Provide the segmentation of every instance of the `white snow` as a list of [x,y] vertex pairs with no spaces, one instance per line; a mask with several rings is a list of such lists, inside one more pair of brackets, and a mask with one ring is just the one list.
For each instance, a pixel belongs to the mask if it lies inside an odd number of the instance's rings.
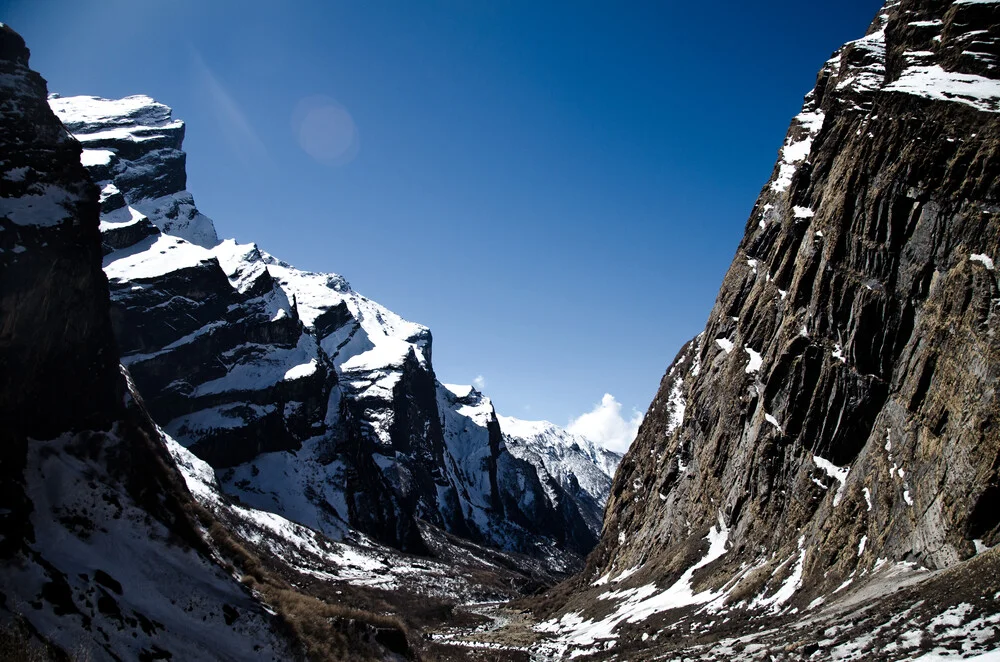
[[239,354],[245,346],[239,346],[219,357],[224,362],[232,359],[233,355],[240,355],[240,360],[232,364],[227,364],[227,374],[216,379],[199,384],[192,392],[192,397],[234,391],[257,391],[264,390],[286,379],[300,379],[314,373],[318,352],[314,337],[303,333],[299,338],[296,346],[288,349],[269,345],[258,345],[259,352],[248,357]]
[[118,229],[137,224],[146,218],[146,217],[130,206],[126,206],[107,213],[102,213],[99,228],[101,232]]
[[[621,458],[620,454],[607,450],[594,441],[547,421],[528,421],[502,415],[497,416],[507,449],[513,456],[527,461],[535,466],[544,488],[549,484],[547,478],[567,487],[574,481],[602,507],[606,500],[612,478]],[[489,411],[485,408],[489,398],[481,398],[483,410],[475,412],[482,425],[486,425],[489,419]],[[595,521],[590,523],[598,532],[600,527],[599,514],[595,512]],[[547,492],[548,498],[554,502],[557,495]]]
[[745,369],[745,373],[749,374],[760,371],[763,362],[760,353],[752,349],[749,345],[745,345],[744,350],[749,356],[749,361]]
[[555,634],[555,643],[544,642],[542,646],[552,648],[555,653],[564,653],[573,648],[578,649],[600,643],[606,648],[612,647],[617,636],[615,629],[623,622],[638,623],[657,613],[696,604],[708,603],[721,595],[721,591],[706,590],[695,594],[691,583],[695,572],[719,558],[726,553],[729,531],[720,512],[717,525],[712,527],[706,537],[710,546],[704,557],[685,571],[677,581],[665,590],[659,590],[654,584],[602,593],[597,599],[617,602],[614,611],[600,621],[584,620],[579,613],[564,614],[561,618],[542,622],[535,626],[536,631]]
[[319,364],[315,358],[311,358],[308,362],[296,365],[286,371],[284,377],[284,381],[290,381],[300,379],[311,375],[315,373]]
[[832,353],[832,357],[838,360],[843,363],[846,363],[846,359],[844,355],[842,346],[838,342],[835,347]]
[[[457,398],[462,399],[470,397],[474,391],[474,387],[471,385],[458,385],[443,383],[442,384],[445,388],[453,393]],[[523,421],[516,421],[519,423],[528,423]],[[516,418],[511,420],[517,420]]]
[[971,254],[969,259],[974,262],[978,262],[984,265],[988,270],[993,271],[994,269],[994,263],[992,259],[985,254]]
[[18,182],[23,181],[30,170],[30,168],[26,166],[12,168],[6,171],[3,176],[7,181]]
[[811,218],[815,216],[815,212],[811,208],[798,206],[793,206],[793,214],[795,218],[800,219],[806,219]]
[[197,267],[216,260],[211,251],[176,237],[161,234],[144,239],[133,247],[112,252],[104,257],[104,270],[108,278],[126,282],[131,280],[155,278],[181,269]]
[[730,340],[725,338],[715,338],[715,343],[727,354],[731,353],[734,347],[734,343]]
[[774,416],[769,413],[765,413],[764,417],[766,421],[776,428],[779,432],[783,432],[782,431],[780,424]]
[[[346,513],[346,503],[338,489],[330,489],[333,484],[343,484],[342,465],[338,461],[327,465],[299,462],[291,453],[269,453],[259,456],[251,463],[236,468],[236,482],[245,477],[254,479],[254,490],[237,491],[242,502],[254,501],[251,506],[232,504],[222,499],[213,468],[166,436],[167,447],[192,493],[199,502],[213,510],[226,509],[237,519],[234,531],[254,544],[264,546],[299,571],[327,582],[336,581],[388,590],[408,589],[422,595],[459,597],[465,589],[461,578],[454,577],[454,567],[426,558],[415,558],[376,544],[358,533],[348,530],[338,515],[329,515],[330,508]],[[293,483],[301,500],[272,500],[279,490],[286,489]],[[312,455],[318,451],[317,442],[309,441],[298,453]],[[325,502],[322,506],[308,502],[306,485]],[[293,521],[288,516],[311,523],[308,527]],[[338,542],[331,538],[349,537],[350,542]],[[259,503],[272,510],[256,508]],[[316,476],[305,476],[314,471]]]
[[640,565],[636,565],[621,572],[614,578],[612,580],[613,583],[620,583],[633,575],[643,567]]
[[1000,112],[1000,81],[976,75],[946,71],[937,64],[927,66],[915,66],[905,69],[898,80],[886,86],[883,90],[901,92],[937,100],[960,102],[984,112]]
[[834,507],[838,506],[842,499],[846,485],[846,481],[851,467],[840,467],[833,464],[827,460],[814,454],[813,459],[816,466],[824,471],[832,478],[838,482],[839,486],[835,494],[833,505]]
[[865,550],[867,541],[867,535],[863,535],[859,542],[858,549],[858,557],[862,556]]
[[169,121],[170,108],[144,95],[134,95],[118,99],[106,99],[94,96],[73,96],[69,97],[49,96],[49,105],[58,117],[65,122],[73,121],[106,126],[121,126],[133,128],[137,126],[174,128],[184,125],[179,121]]
[[115,151],[104,149],[83,149],[81,153],[81,164],[86,167],[103,165],[107,165],[115,155]]
[[203,409],[180,416],[168,422],[164,429],[172,436],[190,442],[204,434],[220,430],[240,428],[246,425],[248,419],[259,418],[272,413],[275,409],[274,405],[267,406],[248,403],[238,403]]
[[[793,120],[793,126],[806,135],[798,140],[791,137],[787,139],[781,150],[779,165],[779,174],[771,184],[770,189],[775,192],[785,192],[791,184],[792,177],[796,170],[796,164],[805,161],[808,157],[811,150],[813,140],[822,128],[825,116],[821,110],[802,111]],[[794,132],[790,128],[790,133]]]
[[791,572],[774,594],[768,597],[760,596],[752,602],[751,608],[771,607],[772,613],[778,613],[783,605],[801,588],[806,550],[804,546],[806,536],[802,535],[798,542],[799,553]]
[[837,85],[837,90],[851,89],[860,92],[871,92],[877,90],[883,85],[885,76],[885,28],[888,22],[888,12],[878,15],[881,24],[880,29],[854,41],[849,42],[844,47],[851,47],[856,50],[866,51],[865,64],[851,68],[845,67],[840,80]]
[[[219,565],[181,542],[174,531],[134,501],[119,478],[109,472],[105,458],[121,452],[119,447],[135,440],[118,437],[118,426],[109,433],[86,433],[77,438],[69,435],[41,444],[29,444],[24,473],[26,494],[32,505],[32,551],[22,562],[8,563],[0,577],[0,586],[9,604],[28,604],[56,572],[66,584],[67,598],[87,614],[86,623],[44,601],[22,613],[42,635],[78,659],[110,659],[105,651],[114,651],[118,659],[141,659],[141,651],[160,647],[171,652],[174,660],[260,660],[289,659],[290,655],[258,602]],[[121,590],[100,590],[94,578],[99,570],[105,572],[121,585]],[[100,596],[108,596],[122,616],[116,617],[93,607]],[[239,618],[229,626],[223,616],[223,604],[238,611]],[[138,619],[157,625],[151,630],[137,626]],[[86,525],[73,524],[67,518],[68,512]]]
[[864,487],[862,491],[866,502],[868,512],[872,511],[872,504],[871,495],[870,491],[868,487]]
[[30,190],[39,192],[26,194],[19,197],[0,197],[0,219],[5,217],[15,224],[26,226],[52,227],[60,224],[66,220],[73,218],[72,207],[82,201],[81,197],[70,193],[63,188],[50,184],[33,185]]
[[[912,662],[1000,662],[1000,649],[973,655],[968,655],[953,653],[928,652],[916,658],[912,658]],[[976,0],[965,0],[965,3],[971,4]],[[977,0],[980,2],[985,2],[989,0]]]
[[341,371],[345,373],[369,371],[401,367],[407,356],[413,348],[412,344],[397,338],[386,337],[377,345],[366,351],[349,358],[340,365]]
[[684,396],[684,381],[680,376],[676,376],[668,397],[669,415],[665,433],[669,435],[679,428],[683,423],[687,405],[687,402]]

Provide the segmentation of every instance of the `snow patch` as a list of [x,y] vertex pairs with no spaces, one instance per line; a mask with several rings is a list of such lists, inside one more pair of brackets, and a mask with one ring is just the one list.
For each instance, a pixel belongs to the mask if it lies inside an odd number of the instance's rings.
[[937,65],[915,66],[905,69],[898,80],[885,86],[884,90],[900,92],[931,99],[943,101],[952,101],[964,104],[985,112],[1000,112],[1000,81],[976,75],[950,72]]
[[724,338],[715,338],[715,343],[727,354],[731,353],[734,347],[734,343],[728,339]]
[[971,254],[969,259],[974,262],[978,262],[984,265],[988,270],[993,271],[994,269],[994,263],[992,259],[985,254]]
[[797,140],[789,136],[781,150],[778,175],[771,184],[770,189],[775,192],[784,192],[790,187],[793,176],[797,168],[796,164],[800,163],[806,160],[810,152],[814,138],[822,128],[825,117],[823,111],[816,110],[802,112],[793,119],[793,124],[804,130],[805,136]]
[[291,381],[307,377],[315,373],[318,367],[318,363],[315,358],[311,358],[307,363],[296,365],[286,371],[284,375],[284,381]]
[[81,164],[86,167],[107,165],[115,155],[115,152],[107,149],[83,149],[81,153]]
[[842,499],[846,485],[846,481],[851,467],[840,467],[833,464],[827,460],[814,454],[813,459],[816,466],[824,471],[832,478],[838,482],[839,486],[834,498],[833,506],[837,507]]
[[536,631],[554,634],[556,638],[555,642],[543,642],[541,646],[563,655],[570,649],[601,644],[606,648],[612,648],[618,635],[614,631],[621,622],[638,623],[657,613],[690,605],[709,603],[722,593],[710,590],[694,593],[691,583],[695,572],[724,555],[728,541],[729,531],[720,511],[717,525],[712,527],[706,537],[709,543],[709,548],[704,557],[685,571],[675,583],[665,590],[658,590],[655,584],[649,584],[636,588],[605,592],[598,596],[599,600],[618,602],[615,611],[599,621],[584,620],[579,613],[564,614],[560,619],[553,619],[535,625]]

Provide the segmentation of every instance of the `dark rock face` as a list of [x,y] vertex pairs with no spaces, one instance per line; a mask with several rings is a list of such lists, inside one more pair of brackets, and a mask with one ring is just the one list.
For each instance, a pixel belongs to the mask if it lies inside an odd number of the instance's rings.
[[0,300],[0,391],[6,395],[0,402],[6,432],[45,439],[72,429],[106,429],[118,418],[123,389],[108,309],[107,282],[101,269],[100,242],[97,225],[80,219],[97,219],[97,194],[80,162],[80,148],[46,106],[44,79],[27,67],[28,51],[18,34],[5,27],[1,29],[6,57],[0,60],[0,73],[11,81],[0,96],[0,117],[4,123],[0,139],[0,166],[5,174],[0,180],[0,267],[4,276]]
[[[603,536],[578,586],[637,567],[637,581],[665,580],[664,589],[701,556],[706,569],[695,575],[694,594],[651,609],[652,613],[718,600],[718,607],[776,614],[812,608],[846,586],[862,584],[895,563],[911,562],[928,569],[951,567],[1000,541],[998,501],[1000,345],[997,340],[998,286],[992,260],[1000,257],[1000,115],[1000,4],[900,1],[887,3],[864,38],[848,43],[827,62],[790,128],[772,177],[761,193],[704,331],[682,349],[664,377],[636,440],[617,472],[607,510]],[[706,530],[713,550],[704,553]]]
[[[758,201],[705,331],[682,351],[668,373],[613,489],[606,539],[625,531],[632,543],[605,547],[615,557],[653,542],[668,547],[687,538],[687,520],[710,524],[721,510],[740,546],[784,549],[804,534],[812,551],[806,561],[806,577],[838,569],[831,582],[881,558],[918,560],[929,567],[945,567],[973,554],[973,537],[996,544],[1000,516],[983,518],[975,504],[990,499],[1000,441],[993,424],[998,411],[995,390],[1000,373],[993,319],[997,286],[991,260],[1000,247],[998,123],[987,102],[935,99],[932,82],[916,78],[925,68],[953,66],[960,75],[980,72],[979,58],[954,56],[954,41],[981,25],[995,29],[998,8],[992,5],[916,5],[904,2],[887,6],[865,38],[847,45],[827,64],[793,125],[774,175]],[[935,31],[916,26],[936,21],[941,39],[940,56],[933,54]],[[811,141],[805,161],[789,161],[802,141]],[[847,472],[843,484],[823,467],[823,459]],[[884,63],[884,79],[871,86],[863,79]],[[902,93],[912,77],[925,93]],[[672,425],[678,402],[684,402],[683,423]],[[847,553],[865,535],[866,554]],[[652,452],[660,459],[656,465],[644,461]],[[649,502],[658,491],[668,499]]]
[[[5,625],[18,618],[63,657],[72,654],[94,660],[143,659],[156,650],[160,655],[199,659],[222,657],[268,659],[292,654],[263,608],[215,562],[187,512],[192,502],[155,428],[119,366],[110,313],[107,280],[101,268],[98,192],[80,162],[80,148],[48,108],[44,79],[28,68],[28,51],[19,35],[0,23],[0,337],[0,408],[5,422],[0,431],[0,607]],[[230,603],[239,607],[241,623],[230,622],[221,611]],[[184,567],[184,575],[163,569]]]

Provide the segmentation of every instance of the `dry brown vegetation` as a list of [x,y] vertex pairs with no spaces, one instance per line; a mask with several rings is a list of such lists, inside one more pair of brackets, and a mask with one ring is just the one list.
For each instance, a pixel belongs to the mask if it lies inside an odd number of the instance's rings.
[[408,657],[413,657],[409,642],[409,632],[405,624],[396,616],[369,611],[323,600],[296,590],[277,573],[268,569],[257,554],[251,551],[209,511],[192,500],[188,506],[189,511],[205,529],[211,545],[226,565],[241,576],[241,582],[277,613],[286,632],[311,662],[359,661],[380,659],[385,648]]
[[14,622],[0,627],[0,662],[49,662],[52,658],[45,646],[38,642],[20,622]]

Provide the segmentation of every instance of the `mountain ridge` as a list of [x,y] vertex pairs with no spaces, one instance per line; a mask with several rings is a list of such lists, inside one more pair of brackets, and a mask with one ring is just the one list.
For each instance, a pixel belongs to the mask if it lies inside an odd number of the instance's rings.
[[[551,557],[553,567],[569,571],[596,540],[604,500],[548,477],[547,468],[508,453],[491,401],[480,396],[457,397],[438,382],[432,368],[432,335],[427,327],[409,322],[353,290],[341,275],[301,271],[252,245],[218,240],[211,220],[199,211],[184,186],[183,122],[172,119],[170,108],[141,95],[118,100],[52,96],[50,105],[84,146],[83,161],[102,188],[102,236],[105,247],[104,267],[112,289],[113,319],[125,362],[163,430],[219,469],[222,488],[255,507],[271,510],[338,538],[355,528],[404,551],[428,552],[418,520],[499,549]],[[599,468],[589,458],[578,455],[606,477],[590,491],[609,487],[608,463]],[[484,468],[488,481],[476,477]]]

